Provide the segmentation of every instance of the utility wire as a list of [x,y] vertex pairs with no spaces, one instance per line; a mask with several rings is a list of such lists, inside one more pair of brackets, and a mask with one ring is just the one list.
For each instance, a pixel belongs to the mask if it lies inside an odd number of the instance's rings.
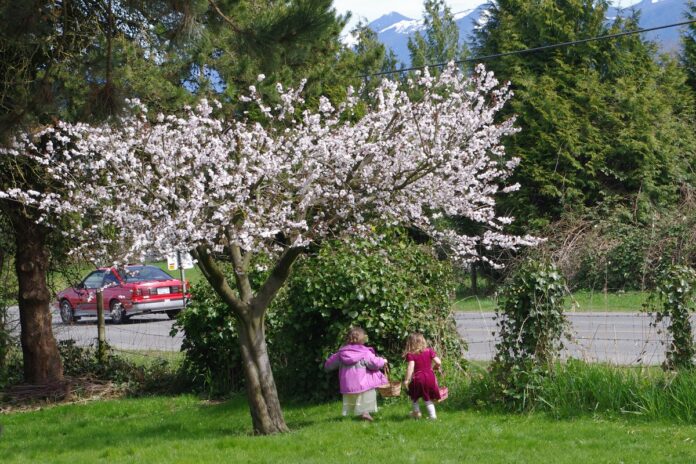
[[[665,25],[649,28],[640,29],[605,35],[572,41],[564,42],[531,48],[477,57],[452,61],[456,64],[460,64],[468,62],[476,62],[508,56],[535,52],[545,50],[586,43],[596,41],[609,39],[663,29],[692,24],[696,23],[696,19]],[[385,71],[369,74],[365,74],[358,77],[365,78],[373,76],[387,75],[433,67],[443,67],[449,64],[449,62],[444,62],[412,67],[403,68],[392,71]]]

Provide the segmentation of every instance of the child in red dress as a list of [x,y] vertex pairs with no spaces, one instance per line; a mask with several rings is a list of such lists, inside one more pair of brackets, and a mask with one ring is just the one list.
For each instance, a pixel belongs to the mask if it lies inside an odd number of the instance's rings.
[[408,389],[408,393],[412,401],[412,407],[411,416],[417,419],[421,417],[419,403],[419,399],[423,398],[430,419],[436,419],[436,410],[433,402],[440,399],[439,387],[433,369],[433,363],[435,366],[435,370],[439,370],[442,363],[440,359],[432,348],[428,347],[425,339],[423,335],[419,333],[413,333],[407,338],[404,353],[404,357],[408,363],[404,384]]

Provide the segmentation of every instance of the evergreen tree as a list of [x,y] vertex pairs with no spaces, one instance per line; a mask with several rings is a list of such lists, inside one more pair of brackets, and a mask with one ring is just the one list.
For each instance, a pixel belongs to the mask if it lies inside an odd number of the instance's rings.
[[[691,23],[682,38],[683,42],[683,50],[681,58],[682,63],[687,73],[692,89],[696,90],[696,23]],[[692,1],[689,1],[689,10],[686,15],[686,18],[690,20],[696,20],[696,2]]]
[[[617,39],[591,42],[533,53],[512,55],[492,60],[486,64],[499,79],[511,81],[516,93],[509,110],[518,116],[518,125],[523,130],[508,141],[507,148],[523,160],[515,176],[523,187],[505,202],[504,207],[513,215],[523,218],[534,228],[559,217],[564,210],[591,207],[607,201],[632,202],[638,214],[651,204],[668,204],[676,199],[680,183],[685,182],[693,170],[695,140],[691,117],[693,97],[685,86],[683,74],[668,60],[659,64],[655,59],[655,45],[642,40],[637,34]],[[499,0],[491,5],[489,21],[476,34],[476,50],[478,55],[501,53],[591,37],[637,28],[637,17],[618,19],[611,25],[606,25],[605,16],[608,6],[606,1],[574,0],[559,2],[547,0]]]
[[411,66],[418,67],[439,63],[446,63],[450,61],[464,59],[468,53],[466,45],[460,41],[458,27],[455,22],[450,8],[446,5],[444,0],[424,0],[424,33],[417,32],[407,41],[411,60]]
[[[337,101],[344,97],[344,90],[337,90],[346,83],[338,83],[356,71],[350,70],[337,59],[341,54],[340,33],[348,19],[337,17],[331,0],[219,0],[204,2],[212,6],[192,12],[194,36],[186,45],[178,49],[179,74],[187,87],[199,97],[213,98],[221,102],[226,113],[232,117],[239,113],[238,97],[247,93],[252,84],[264,95],[274,95],[277,81],[286,86],[297,86],[303,78],[307,80],[305,87],[310,105],[320,95],[328,95]],[[258,75],[262,75],[266,78],[259,82]]]

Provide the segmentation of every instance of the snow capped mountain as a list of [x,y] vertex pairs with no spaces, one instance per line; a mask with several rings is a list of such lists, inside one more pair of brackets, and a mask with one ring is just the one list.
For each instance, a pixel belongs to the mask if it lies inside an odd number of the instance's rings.
[[[649,28],[684,21],[687,8],[688,0],[642,0],[641,2],[624,9],[610,8],[607,12],[607,20],[611,21],[618,16],[625,17],[637,12],[640,16],[640,27]],[[409,18],[397,12],[390,12],[367,25],[376,32],[380,41],[393,50],[401,62],[406,65],[410,63],[410,57],[407,45],[409,36],[423,29],[423,20]],[[472,9],[452,13],[460,31],[460,41],[471,43],[473,31],[487,21],[488,17],[485,4]],[[680,28],[671,28],[649,32],[644,35],[646,39],[657,42],[662,51],[671,52],[678,50],[680,43]],[[346,37],[345,43],[350,43],[350,38]]]
[[[620,15],[625,17],[636,11],[640,13],[640,24],[641,28],[649,28],[686,21],[685,14],[687,12],[688,0],[644,0],[639,3],[619,11],[612,7],[608,12],[608,16],[613,17]],[[662,51],[669,52],[673,52],[678,50],[680,46],[680,32],[683,28],[677,27],[648,32],[644,34],[644,38],[657,43]]]

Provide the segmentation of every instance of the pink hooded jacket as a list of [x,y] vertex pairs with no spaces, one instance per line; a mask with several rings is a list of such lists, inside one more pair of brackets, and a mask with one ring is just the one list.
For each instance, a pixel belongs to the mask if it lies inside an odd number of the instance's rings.
[[374,349],[363,345],[350,344],[342,346],[337,353],[331,355],[325,363],[324,367],[327,371],[339,369],[339,374],[340,390],[341,394],[355,394],[360,393],[388,384],[388,378],[380,371],[386,363],[386,359],[376,356]]

